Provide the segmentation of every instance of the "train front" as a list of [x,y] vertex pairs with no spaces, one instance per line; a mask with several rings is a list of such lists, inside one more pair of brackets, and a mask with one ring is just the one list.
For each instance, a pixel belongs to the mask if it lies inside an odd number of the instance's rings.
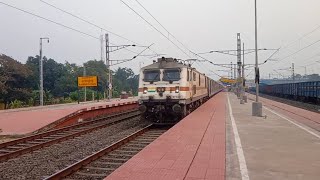
[[184,65],[171,58],[160,58],[157,62],[145,67],[140,70],[139,89],[139,109],[143,114],[146,119],[155,123],[164,124],[170,123],[174,123],[181,119],[184,115],[186,110],[185,105],[185,99],[186,92],[185,90],[186,82],[183,80],[187,78],[182,74],[187,74],[187,71]]

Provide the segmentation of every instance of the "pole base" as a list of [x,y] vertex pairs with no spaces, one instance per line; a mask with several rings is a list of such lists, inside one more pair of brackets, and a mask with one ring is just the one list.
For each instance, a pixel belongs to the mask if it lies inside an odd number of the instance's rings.
[[244,102],[247,103],[247,96],[245,94],[243,97]]
[[252,116],[262,117],[262,103],[260,102],[253,102],[252,105]]

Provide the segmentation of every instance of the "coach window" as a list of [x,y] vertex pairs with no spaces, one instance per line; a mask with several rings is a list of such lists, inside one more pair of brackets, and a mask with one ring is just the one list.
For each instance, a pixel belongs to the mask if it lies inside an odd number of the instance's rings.
[[180,69],[165,69],[163,72],[163,81],[179,81],[180,79]]
[[199,73],[199,87],[201,84],[201,78]]
[[207,77],[205,77],[205,87],[207,87]]
[[187,69],[187,81],[189,81],[189,71]]
[[193,76],[193,81],[196,81],[196,73],[194,71]]

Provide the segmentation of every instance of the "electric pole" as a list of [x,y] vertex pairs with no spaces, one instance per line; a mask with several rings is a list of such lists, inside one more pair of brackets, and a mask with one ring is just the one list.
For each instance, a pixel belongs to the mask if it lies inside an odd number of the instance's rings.
[[244,55],[245,50],[244,47],[244,42],[243,44],[243,54],[242,52],[243,57],[242,70],[242,87],[243,99],[246,104],[247,102],[247,98],[245,94],[245,74],[244,71],[245,73],[244,66],[245,68],[244,64],[245,66]]
[[106,46],[106,62],[108,77],[108,88],[107,86],[108,91],[107,96],[108,94],[108,99],[109,101],[112,97],[112,81],[111,66],[109,56],[110,51],[109,46],[109,39],[108,34],[105,34]]
[[238,78],[236,82],[237,86],[237,95],[239,99],[240,97],[240,101],[241,105],[243,103],[242,100],[241,87],[242,87],[240,83],[242,82],[240,80],[241,76],[241,63],[242,65],[241,58],[241,44],[240,33],[237,33],[237,64]]
[[39,64],[40,66],[39,70],[40,74],[39,72],[40,76],[40,106],[43,106],[44,105],[43,96],[44,98],[43,82],[43,68],[42,53],[42,41],[43,39],[47,39],[48,44],[49,42],[49,38],[40,38],[40,53],[39,62],[40,60]]
[[236,68],[237,64],[234,64],[233,71],[234,69],[234,79],[236,80],[237,79],[237,75],[236,70],[237,72],[237,66]]
[[292,79],[294,83],[295,81],[295,76],[294,67],[294,63],[292,63]]
[[[86,68],[84,63],[83,65],[83,69],[84,67],[83,71],[83,75],[85,78],[86,74]],[[87,95],[86,87],[84,87],[84,100],[86,103],[86,93]]]
[[101,61],[105,60],[104,59],[104,37],[101,33],[100,40],[100,44],[101,50],[100,48],[101,54]]
[[262,115],[262,104],[263,103],[259,102],[259,74],[260,76],[258,65],[258,54],[257,31],[257,0],[255,0],[254,6],[255,8],[255,75],[256,93],[256,101],[252,103],[252,114],[253,116],[257,116],[261,117]]
[[231,75],[230,79],[233,79],[233,65],[231,61],[230,66],[230,71]]

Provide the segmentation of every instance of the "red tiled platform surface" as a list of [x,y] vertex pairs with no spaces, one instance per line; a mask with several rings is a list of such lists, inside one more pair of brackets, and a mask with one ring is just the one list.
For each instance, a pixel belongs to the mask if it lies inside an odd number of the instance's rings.
[[9,110],[0,110],[0,135],[10,135],[23,134],[30,133],[39,129],[51,123],[72,113],[81,109],[88,108],[98,107],[104,105],[124,103],[126,102],[133,101],[132,99],[127,99],[123,100],[114,100],[109,102],[103,101],[93,103],[79,104],[68,104],[39,107],[26,108]]
[[[263,104],[264,105],[294,120],[302,123],[319,131],[320,131],[320,113],[318,113],[310,111],[279,102],[268,99],[267,98],[259,97],[260,100]],[[255,95],[249,94],[249,98],[254,99],[255,97]]]
[[225,106],[226,98],[226,94],[222,92],[212,98],[199,108],[153,142],[106,178],[108,180],[183,180],[181,179],[189,180],[219,180],[225,179],[225,131],[226,111]]

